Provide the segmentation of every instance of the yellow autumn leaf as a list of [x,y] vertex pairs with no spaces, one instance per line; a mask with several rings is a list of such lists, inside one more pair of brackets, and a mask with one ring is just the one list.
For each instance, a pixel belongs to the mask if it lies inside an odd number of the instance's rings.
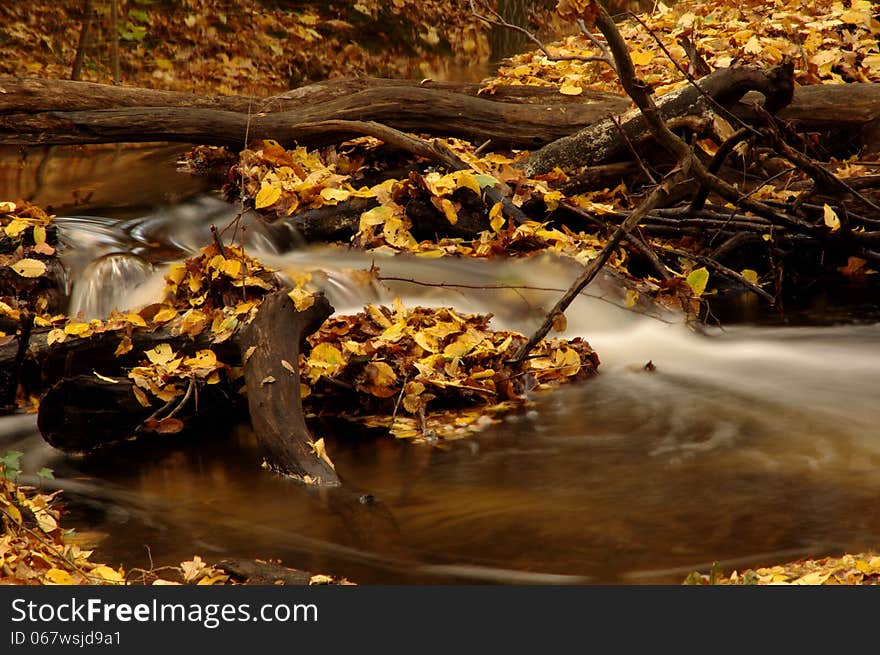
[[76,583],[69,573],[63,570],[56,568],[51,568],[43,576],[47,583],[55,585],[75,585]]
[[89,323],[79,322],[73,322],[66,324],[63,331],[67,334],[77,336],[88,336],[91,332],[91,327]]
[[58,328],[54,328],[47,334],[47,345],[51,346],[55,343],[60,343],[64,341],[67,335],[64,330]]
[[477,345],[483,341],[483,335],[472,328],[468,328],[466,332],[460,335],[451,343],[444,348],[443,353],[447,358],[463,357],[474,349]]
[[824,224],[831,229],[832,232],[839,230],[841,225],[838,215],[828,204],[823,204],[823,216]]
[[693,271],[687,276],[686,281],[691,288],[695,296],[699,297],[704,293],[709,279],[709,273],[704,266]]
[[12,503],[5,500],[0,497],[0,498],[5,506],[5,511],[13,520],[16,524],[21,525],[23,519],[20,510]]
[[199,369],[214,368],[218,366],[218,361],[216,355],[213,350],[208,349],[199,350],[193,357],[184,358],[183,365],[191,369]]
[[229,579],[229,576],[224,574],[214,574],[216,575],[207,576],[200,579],[196,584],[198,586],[208,586],[220,583],[221,584],[225,582]]
[[740,272],[744,279],[753,284],[758,284],[758,273],[751,269],[745,269]]
[[124,315],[122,318],[124,321],[136,326],[142,327],[146,327],[146,322],[143,317],[139,314],[132,312]]
[[320,193],[320,196],[329,204],[344,201],[351,197],[351,192],[345,189],[323,188]]
[[583,88],[580,86],[569,80],[567,80],[559,87],[559,92],[564,95],[571,96],[575,96],[579,95],[583,93]]
[[152,349],[145,351],[145,354],[152,364],[162,365],[167,363],[173,359],[175,354],[169,344],[165,343],[161,343]]
[[627,288],[625,296],[624,305],[629,308],[634,307],[640,296],[639,291],[633,289]]
[[315,441],[309,443],[313,453],[326,462],[331,468],[335,470],[335,466],[327,453],[323,437]]
[[44,226],[40,225],[35,225],[33,229],[33,238],[36,245],[42,244],[46,242],[46,230]]
[[481,193],[481,188],[478,180],[471,172],[463,170],[456,172],[457,178],[460,187],[468,188],[478,195]]
[[222,272],[234,279],[238,278],[240,275],[242,266],[242,262],[237,259],[226,259],[223,263],[221,267]]
[[291,290],[288,295],[294,303],[294,305],[297,311],[305,311],[314,305],[315,300],[315,296],[311,293],[301,288],[298,287]]
[[153,319],[153,323],[164,323],[169,321],[177,317],[177,310],[169,307],[165,307],[156,313]]
[[4,227],[4,231],[9,238],[14,238],[20,235],[30,224],[28,221],[19,218],[15,218]]
[[457,224],[458,220],[458,216],[457,211],[453,202],[447,198],[442,198],[440,201],[442,210],[445,216],[451,225]]
[[501,202],[496,202],[489,211],[489,221],[491,229],[496,233],[500,233],[501,229],[505,224],[505,219],[502,212],[503,206]]
[[124,577],[117,571],[106,565],[100,565],[89,571],[93,575],[98,576],[109,582],[120,583],[124,581]]
[[280,199],[281,195],[281,189],[277,187],[264,184],[258,192],[255,198],[255,208],[258,209],[264,208],[272,205]]
[[47,270],[44,262],[30,258],[23,258],[10,267],[19,275],[28,278],[35,278],[44,274]]
[[120,341],[114,353],[115,356],[119,356],[127,353],[131,351],[133,347],[132,341],[129,336],[124,336]]
[[646,65],[652,62],[655,56],[654,52],[647,50],[633,50],[630,55],[634,65],[642,66],[640,65]]
[[825,583],[831,575],[833,571],[815,571],[802,576],[790,583],[794,585],[821,585]]

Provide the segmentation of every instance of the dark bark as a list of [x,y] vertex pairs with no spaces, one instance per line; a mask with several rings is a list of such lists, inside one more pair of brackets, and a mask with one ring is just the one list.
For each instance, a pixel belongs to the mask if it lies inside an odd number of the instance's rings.
[[[628,151],[627,141],[638,146],[653,136],[649,123],[640,108],[635,108],[616,118],[602,120],[576,133],[568,135],[533,152],[520,165],[528,176],[544,174],[557,167],[570,171],[585,166],[594,166],[611,161]],[[718,106],[730,108],[749,91],[758,90],[766,96],[768,106],[775,110],[785,106],[791,99],[793,90],[791,78],[781,68],[764,71],[743,67],[718,70],[698,82],[699,88],[690,85],[663,96],[655,101],[660,119],[664,121],[691,115],[699,116],[716,110]]]
[[0,83],[7,92],[0,99],[0,144],[44,144],[164,141],[243,147],[246,133],[250,138],[272,138],[287,144],[294,142],[311,146],[327,145],[345,138],[347,132],[309,124],[335,120],[376,121],[400,130],[466,138],[478,142],[490,140],[497,146],[535,147],[572,132],[626,106],[626,101],[607,94],[598,102],[565,103],[557,92],[552,104],[519,104],[411,84],[387,84],[382,81],[351,92],[360,85],[317,85],[265,100],[237,98],[205,98],[141,89],[124,89],[84,83],[4,80]]
[[333,467],[314,450],[314,441],[306,425],[302,410],[298,362],[302,341],[332,314],[333,309],[324,296],[317,296],[314,305],[299,313],[284,290],[266,296],[255,317],[239,336],[238,343],[242,353],[251,421],[256,435],[267,456],[267,462],[271,468],[285,475],[321,486],[338,486],[340,482]]
[[312,573],[286,567],[275,563],[262,561],[232,558],[221,561],[215,566],[246,585],[274,585],[278,584],[291,585],[308,585],[312,577]]
[[200,385],[197,404],[194,394],[177,398],[164,407],[162,403],[154,399],[155,405],[148,407],[141,405],[133,391],[134,382],[126,377],[99,378],[94,375],[78,375],[63,378],[50,387],[41,399],[37,424],[43,438],[54,447],[67,452],[90,452],[99,447],[126,440],[141,433],[156,431],[146,422],[153,416],[157,421],[174,410],[173,417],[192,427],[195,423],[220,422],[234,415],[240,406],[235,393],[225,385]]

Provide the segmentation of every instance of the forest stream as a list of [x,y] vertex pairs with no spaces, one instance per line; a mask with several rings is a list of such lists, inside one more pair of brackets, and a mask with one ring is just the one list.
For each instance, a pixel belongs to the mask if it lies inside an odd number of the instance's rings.
[[[720,324],[696,333],[675,316],[649,316],[624,306],[620,287],[610,278],[595,282],[569,310],[566,337],[583,336],[600,355],[600,376],[532,398],[533,406],[468,438],[436,444],[411,444],[386,438],[360,438],[327,425],[327,447],[344,482],[379,499],[383,521],[355,524],[323,497],[262,470],[256,443],[246,423],[205,434],[156,436],[90,456],[67,456],[42,441],[33,414],[0,417],[0,451],[22,450],[24,481],[65,490],[66,524],[98,542],[95,559],[130,568],[176,564],[197,554],[212,562],[226,557],[277,558],[289,566],[343,576],[357,583],[415,583],[678,584],[693,570],[708,570],[716,561],[724,571],[791,560],[875,549],[880,543],[880,439],[877,395],[880,379],[880,307],[854,289],[788,307],[785,314],[750,297],[711,304]],[[137,179],[106,165],[103,176],[112,195],[130,202],[102,205],[96,193],[75,209],[69,201],[84,199],[68,164],[50,185],[56,198],[35,200],[53,206],[70,269],[71,313],[100,314],[153,299],[162,280],[162,262],[190,254],[209,241],[209,225],[225,226],[237,211],[183,175],[171,175],[181,148],[153,149],[137,154]],[[388,303],[397,295],[408,305],[450,305],[463,312],[494,313],[493,326],[530,333],[578,272],[576,265],[540,258],[496,262],[389,257],[338,249],[301,247],[289,232],[249,223],[247,251],[288,274],[310,267],[324,271],[324,291],[339,313],[359,311],[367,302]],[[374,264],[383,275],[442,285],[426,286],[399,281],[373,286],[368,298],[349,273]],[[40,157],[21,161],[6,152],[4,166],[30,168]],[[46,465],[56,479],[45,482],[30,474]],[[498,284],[529,285],[529,290],[477,289]],[[4,189],[3,198],[22,197],[22,186]]]

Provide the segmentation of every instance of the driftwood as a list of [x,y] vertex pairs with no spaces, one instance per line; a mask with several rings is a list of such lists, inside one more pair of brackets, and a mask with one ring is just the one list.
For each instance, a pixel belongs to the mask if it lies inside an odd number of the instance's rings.
[[[573,98],[560,95],[555,89],[536,87],[500,87],[491,95],[478,95],[478,86],[369,79],[322,82],[265,99],[232,96],[207,96],[79,82],[0,78],[0,143],[22,145],[165,141],[241,147],[246,138],[268,138],[311,146],[327,145],[346,137],[349,133],[313,124],[338,120],[375,121],[402,131],[461,137],[480,143],[490,139],[494,146],[535,148],[568,136],[631,107],[630,99],[606,93],[587,93]],[[874,124],[880,113],[880,84],[850,84],[795,88],[793,100],[779,116],[796,121],[801,129],[826,129],[829,124],[859,126]],[[723,83],[716,99],[729,106],[751,87],[741,87],[740,69],[717,70],[710,78]],[[748,114],[748,106],[737,105],[734,112]],[[593,156],[593,164],[609,160]]]

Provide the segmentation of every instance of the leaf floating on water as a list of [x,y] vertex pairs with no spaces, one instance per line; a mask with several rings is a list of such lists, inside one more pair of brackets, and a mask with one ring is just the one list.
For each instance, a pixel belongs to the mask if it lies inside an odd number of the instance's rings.
[[261,386],[265,386],[266,384],[270,384],[276,382],[276,378],[270,375],[265,377],[261,380]]
[[119,381],[101,374],[96,371],[93,371],[94,375],[99,379],[106,382],[114,384],[118,384]]
[[30,258],[23,258],[10,267],[19,275],[26,278],[36,278],[46,273],[46,265],[42,261]]
[[296,374],[297,372],[296,368],[288,361],[284,359],[281,360],[281,365],[290,372]]
[[242,358],[242,364],[246,364],[255,351],[257,346],[249,346],[246,350]]

